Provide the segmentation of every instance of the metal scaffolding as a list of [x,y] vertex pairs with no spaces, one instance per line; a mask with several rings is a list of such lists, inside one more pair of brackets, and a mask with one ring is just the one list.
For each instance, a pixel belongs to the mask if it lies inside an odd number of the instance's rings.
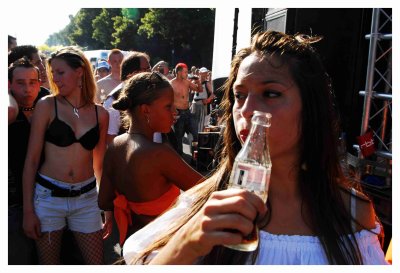
[[[358,145],[353,145],[357,152],[358,158],[348,153],[347,163],[354,168],[356,177],[360,180],[362,185],[374,200],[378,206],[377,211],[382,221],[387,224],[391,225],[392,167],[392,34],[387,32],[392,32],[392,16],[391,9],[373,9],[372,16],[371,33],[365,36],[369,43],[368,62],[366,78],[365,90],[359,91],[360,96],[364,98],[362,121],[360,135],[364,135],[368,130],[372,131],[376,149],[375,153],[367,158],[364,158]],[[374,181],[385,182],[375,184]]]
[[[370,41],[367,73],[365,91],[360,91],[360,95],[364,96],[363,118],[361,128],[361,136],[370,128],[373,132],[375,138],[379,141],[376,154],[379,157],[383,157],[391,160],[392,156],[391,143],[392,145],[391,126],[388,127],[388,123],[392,121],[392,42],[392,34],[385,34],[381,32],[387,25],[392,23],[392,19],[391,14],[386,13],[383,9],[373,9],[372,19],[371,34],[365,36]],[[371,121],[376,118],[380,118],[380,127],[371,126]],[[375,100],[382,100],[381,104],[375,102]],[[361,152],[358,158],[362,158]]]
[[[369,41],[369,46],[368,61],[365,90],[360,91],[359,94],[364,98],[364,102],[360,135],[366,134],[367,130],[371,130],[375,140],[376,151],[373,160],[365,160],[358,145],[352,145],[358,151],[358,160],[349,160],[350,164],[357,168],[360,179],[365,174],[374,174],[390,178],[391,179],[387,179],[387,184],[391,183],[392,143],[392,33],[382,33],[387,29],[392,29],[392,15],[384,10],[378,8],[373,10],[372,14],[371,33],[365,36]],[[357,161],[355,165],[353,161]]]

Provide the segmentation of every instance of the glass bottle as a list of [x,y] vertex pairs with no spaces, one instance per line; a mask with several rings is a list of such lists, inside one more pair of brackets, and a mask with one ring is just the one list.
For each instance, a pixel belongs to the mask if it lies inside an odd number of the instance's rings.
[[[271,125],[271,114],[258,111],[254,111],[252,119],[251,118],[252,126],[250,132],[242,148],[236,157],[229,181],[228,188],[236,188],[245,189],[256,194],[261,197],[264,202],[267,202],[269,184],[272,164],[270,159],[268,138],[269,128]],[[257,248],[259,240],[259,231],[256,223],[252,232],[248,236],[244,237],[241,243],[237,245],[225,245],[226,247],[242,251],[253,251]]]

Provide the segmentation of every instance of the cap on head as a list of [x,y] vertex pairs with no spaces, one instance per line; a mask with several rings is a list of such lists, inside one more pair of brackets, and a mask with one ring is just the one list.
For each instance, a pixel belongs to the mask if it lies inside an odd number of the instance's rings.
[[199,71],[201,73],[205,73],[210,71],[205,67],[201,67]]
[[109,64],[105,61],[100,61],[99,63],[98,61],[97,69],[103,68],[107,68],[105,69],[110,70],[110,68]]

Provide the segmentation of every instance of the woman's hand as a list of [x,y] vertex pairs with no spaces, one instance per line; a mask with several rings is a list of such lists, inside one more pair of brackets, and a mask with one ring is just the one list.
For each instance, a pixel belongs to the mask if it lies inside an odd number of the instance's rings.
[[194,263],[196,259],[209,253],[215,245],[230,245],[239,244],[245,236],[252,232],[258,214],[261,218],[265,216],[267,209],[261,198],[256,195],[245,190],[237,189],[230,189],[213,193],[200,211],[189,221],[172,237],[170,241],[151,262],[153,264],[190,264]]
[[41,226],[40,221],[36,214],[32,211],[30,212],[24,212],[23,215],[23,229],[26,236],[30,238],[35,240],[39,239],[42,235],[41,230]]
[[107,239],[111,234],[112,233],[113,221],[113,212],[111,211],[104,211],[104,215],[105,221],[103,227],[103,240]]

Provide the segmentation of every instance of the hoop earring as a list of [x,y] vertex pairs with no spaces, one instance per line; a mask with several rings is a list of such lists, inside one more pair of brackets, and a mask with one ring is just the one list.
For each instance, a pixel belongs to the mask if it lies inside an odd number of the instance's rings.
[[146,115],[147,124],[150,125],[150,121],[149,116]]

